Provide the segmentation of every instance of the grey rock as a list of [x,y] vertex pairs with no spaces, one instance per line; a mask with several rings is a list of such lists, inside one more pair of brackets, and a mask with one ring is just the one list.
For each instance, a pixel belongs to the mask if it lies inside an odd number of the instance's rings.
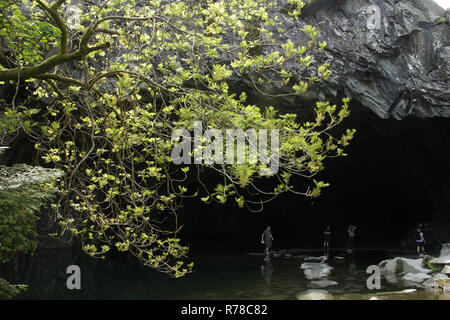
[[401,278],[404,280],[410,282],[418,283],[422,283],[426,280],[431,278],[432,277],[428,274],[424,273],[407,273]]
[[338,283],[334,281],[326,279],[321,279],[323,280],[318,280],[312,281],[308,283],[308,286],[315,288],[324,288],[326,287],[338,285]]
[[435,264],[450,264],[450,255],[448,256],[443,256],[436,258],[432,259],[430,262],[430,263]]
[[394,273],[388,273],[384,274],[384,276],[387,282],[391,283],[392,284],[398,284],[398,279],[396,274]]
[[330,275],[333,268],[328,265],[324,263],[311,262],[307,262],[302,264],[300,268],[304,269],[304,273],[307,279],[309,280],[313,280],[325,278],[329,276]]
[[383,274],[391,274],[396,273],[396,269],[398,260],[399,259],[401,258],[394,258],[392,259],[384,260],[379,263],[379,265]]
[[328,260],[328,257],[326,256],[321,256],[317,257],[312,256],[304,258],[304,261],[313,262],[324,262]]
[[450,265],[446,265],[441,271],[441,273],[446,274],[450,274]]
[[[416,273],[423,273],[427,274],[432,272],[432,270],[422,267],[422,258],[415,259],[396,257],[396,258],[385,260],[379,263],[382,269],[381,270],[383,274],[396,273],[399,271],[402,272],[415,274]],[[398,263],[402,263],[402,267],[400,271],[397,265]]]
[[296,296],[297,301],[298,300],[332,300],[334,299],[333,295],[332,295],[325,290],[323,290],[311,289],[306,291],[298,293]]
[[450,256],[450,243],[445,243],[443,244],[442,245],[440,253],[440,256]]
[[431,260],[430,263],[435,264],[450,264],[450,243],[444,243],[441,248],[440,255],[440,256]]
[[427,269],[423,267],[422,266],[422,260],[421,258],[417,259],[401,258],[403,262],[403,272],[410,273],[423,273],[427,274],[432,272],[432,270]]
[[450,283],[447,275],[443,274],[436,274],[431,278],[425,281],[422,285],[427,289],[435,290],[439,290],[441,289],[446,290],[450,289]]

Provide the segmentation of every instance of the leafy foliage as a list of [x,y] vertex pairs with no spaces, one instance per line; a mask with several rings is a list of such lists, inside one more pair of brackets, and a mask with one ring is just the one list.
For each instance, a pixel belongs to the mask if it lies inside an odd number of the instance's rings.
[[[331,76],[328,64],[313,64],[327,44],[320,41],[318,29],[310,25],[303,28],[307,42],[299,46],[280,36],[284,32],[280,17],[275,11],[280,1],[266,0],[139,1],[111,0],[83,2],[79,25],[68,25],[62,17],[68,6],[64,0],[57,0],[50,4],[40,0],[26,2],[31,13],[25,21],[14,6],[4,6],[14,0],[0,0],[6,17],[13,15],[12,28],[17,31],[6,38],[6,47],[13,67],[4,66],[0,73],[0,81],[27,81],[34,90],[34,98],[48,102],[46,108],[38,114],[44,119],[38,126],[29,125],[26,129],[37,141],[36,147],[46,162],[68,173],[59,186],[60,197],[55,207],[59,213],[61,225],[81,237],[84,251],[95,257],[103,257],[112,247],[132,253],[146,265],[176,277],[189,273],[194,265],[184,262],[188,248],[180,244],[177,214],[185,197],[197,197],[200,190],[187,190],[188,179],[197,179],[200,186],[203,167],[215,170],[224,181],[211,190],[205,186],[203,201],[225,203],[231,197],[239,206],[258,211],[264,203],[286,191],[315,198],[328,183],[317,181],[306,191],[296,191],[289,181],[293,175],[311,179],[323,169],[325,158],[345,155],[344,150],[353,136],[355,130],[348,130],[340,137],[335,137],[329,132],[349,115],[349,100],[345,99],[339,108],[326,102],[318,102],[314,108],[316,116],[314,121],[300,123],[294,114],[278,115],[272,106],[265,110],[246,103],[247,93],[232,93],[228,85],[237,79],[245,79],[261,94],[273,97],[303,95],[309,87]],[[194,121],[201,121],[203,129],[275,129],[280,131],[280,170],[276,177],[279,183],[264,191],[258,183],[265,164],[241,164],[174,166],[170,154],[177,142],[170,139],[175,128],[193,130]],[[305,3],[299,0],[289,0],[289,17],[296,19]],[[291,88],[289,93],[277,94],[266,89],[274,86]],[[28,38],[33,51],[13,45]],[[45,47],[57,48],[55,55],[45,58]],[[262,197],[257,200],[249,199],[247,195],[255,192]],[[46,36],[49,25],[58,31]],[[44,35],[40,44],[36,43],[38,35]],[[248,145],[245,152],[250,157]]]
[[54,197],[55,192],[54,181],[63,174],[60,170],[41,168],[21,164],[10,167],[0,166],[0,262],[7,262],[15,253],[20,252],[30,253],[34,251],[36,244],[33,238],[37,235],[35,230],[37,218],[35,212],[39,210],[44,203]]
[[13,298],[15,296],[21,292],[27,289],[27,285],[12,285],[6,280],[2,278],[0,278],[0,300],[4,300]]

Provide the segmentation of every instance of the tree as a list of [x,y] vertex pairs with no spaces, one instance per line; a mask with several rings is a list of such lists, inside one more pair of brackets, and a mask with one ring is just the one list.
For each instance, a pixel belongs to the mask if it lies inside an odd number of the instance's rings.
[[[355,130],[347,130],[338,138],[329,133],[349,115],[349,99],[344,99],[341,107],[323,101],[315,104],[315,120],[301,123],[294,114],[278,115],[272,106],[265,109],[246,103],[247,93],[230,91],[230,83],[245,79],[258,92],[272,97],[304,94],[309,87],[331,75],[328,64],[315,63],[327,43],[319,41],[319,32],[314,26],[306,26],[302,29],[307,40],[300,46],[282,38],[283,25],[276,11],[281,2],[270,0],[202,0],[166,1],[84,0],[73,6],[62,0],[47,3],[42,0],[31,1],[1,0],[0,31],[3,38],[0,81],[15,83],[25,82],[38,100],[45,101],[45,107],[31,109],[29,100],[16,103],[16,95],[6,103],[8,115],[27,119],[26,131],[37,141],[36,148],[46,162],[64,170],[67,175],[60,185],[60,197],[55,206],[61,226],[80,236],[84,251],[93,256],[104,257],[111,247],[130,252],[146,265],[177,277],[192,271],[192,265],[184,262],[188,248],[180,243],[177,216],[184,197],[200,197],[200,192],[207,192],[202,201],[225,203],[230,198],[240,206],[255,210],[281,193],[288,192],[314,197],[328,184],[312,178],[324,168],[324,160],[329,157],[344,156],[344,149],[352,138]],[[267,190],[259,182],[268,166],[264,163],[181,165],[174,165],[171,155],[178,142],[171,134],[178,129],[192,132],[197,121],[206,129],[278,130],[279,134],[279,172],[270,174],[277,182]],[[201,180],[204,167],[216,171],[223,181],[211,190]],[[306,191],[296,191],[290,183],[291,175],[301,176],[314,182]],[[296,19],[305,3],[299,0],[288,0],[287,10],[291,19]],[[267,86],[282,86],[291,90],[287,94],[268,93]],[[205,190],[187,190],[187,182],[195,178]],[[259,150],[254,154],[249,143],[244,150],[247,158],[262,154]],[[35,119],[39,117],[39,125],[29,119]],[[258,199],[251,198],[256,191]]]

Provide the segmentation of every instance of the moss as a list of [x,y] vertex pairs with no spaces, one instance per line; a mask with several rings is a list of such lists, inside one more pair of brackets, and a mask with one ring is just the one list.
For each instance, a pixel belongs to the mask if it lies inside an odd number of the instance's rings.
[[434,272],[439,272],[444,268],[441,266],[433,264],[428,261],[424,264],[426,264],[426,266]]
[[400,273],[403,272],[403,260],[399,259],[397,260],[396,269],[396,273]]

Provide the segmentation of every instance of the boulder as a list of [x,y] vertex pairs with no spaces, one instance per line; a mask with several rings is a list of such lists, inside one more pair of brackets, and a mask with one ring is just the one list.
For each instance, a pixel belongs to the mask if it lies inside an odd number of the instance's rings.
[[403,262],[403,272],[410,273],[430,273],[433,271],[422,267],[422,260],[424,259],[417,258],[419,259],[400,258]]
[[406,258],[397,257],[389,260],[385,260],[379,263],[379,266],[381,266],[381,270],[383,274],[394,273],[403,273],[401,272],[410,273],[423,273],[427,274],[432,272],[432,270],[422,267],[422,259],[420,258],[416,259]]
[[437,258],[432,259],[430,262],[432,264],[450,264],[450,255],[448,256],[441,256]]
[[396,274],[394,273],[385,273],[384,276],[387,282],[393,284],[398,284],[398,279]]
[[434,280],[441,279],[446,279],[449,277],[445,274],[441,273],[436,273],[438,274],[434,274],[432,277],[432,279],[436,279]]
[[338,285],[338,283],[337,282],[326,279],[321,279],[323,280],[319,280],[311,281],[309,284],[308,282],[308,286],[315,288],[324,288],[326,287]]
[[437,264],[433,264],[432,265],[431,260],[433,260],[433,257],[429,256],[430,255],[425,255],[422,261],[422,267],[426,267],[430,269],[434,272],[438,272],[442,269],[442,265]]
[[332,300],[334,299],[333,295],[332,295],[325,290],[311,289],[306,291],[298,293],[296,296],[297,301],[298,300]]
[[401,278],[404,280],[410,282],[418,283],[422,283],[426,280],[431,278],[432,277],[428,274],[424,273],[407,273]]
[[321,256],[317,257],[312,256],[304,258],[304,261],[313,262],[324,262],[328,260],[328,257],[326,256]]
[[422,260],[422,262],[421,266],[423,267],[427,267],[427,264],[434,258],[429,255],[425,255]]
[[440,256],[431,260],[430,263],[435,264],[450,264],[450,243],[444,243],[441,248],[440,255]]
[[397,264],[400,258],[395,258],[391,259],[385,260],[379,263],[379,265],[383,274],[396,273],[397,271]]
[[450,264],[450,256],[440,256],[442,257],[434,258],[434,259],[430,261],[430,263],[435,264]]
[[301,264],[300,269],[307,269],[315,267],[318,265],[323,265],[323,263],[313,262],[305,262]]
[[442,245],[440,253],[440,256],[450,256],[450,243],[445,243],[443,244]]
[[307,262],[302,264],[300,268],[304,269],[304,273],[307,279],[309,280],[313,280],[320,279],[328,277],[331,273],[331,271],[333,268],[328,265],[324,263],[311,262]]
[[441,271],[441,273],[446,274],[450,274],[450,265],[446,265]]
[[443,290],[445,292],[450,292],[450,279],[448,278],[439,278],[441,279],[436,279],[436,283],[438,284],[439,289]]
[[448,279],[448,276],[445,274],[439,273],[434,275],[429,279],[424,282],[423,281],[423,286],[428,289],[439,289],[441,284],[440,285],[440,281],[438,282],[439,279]]

